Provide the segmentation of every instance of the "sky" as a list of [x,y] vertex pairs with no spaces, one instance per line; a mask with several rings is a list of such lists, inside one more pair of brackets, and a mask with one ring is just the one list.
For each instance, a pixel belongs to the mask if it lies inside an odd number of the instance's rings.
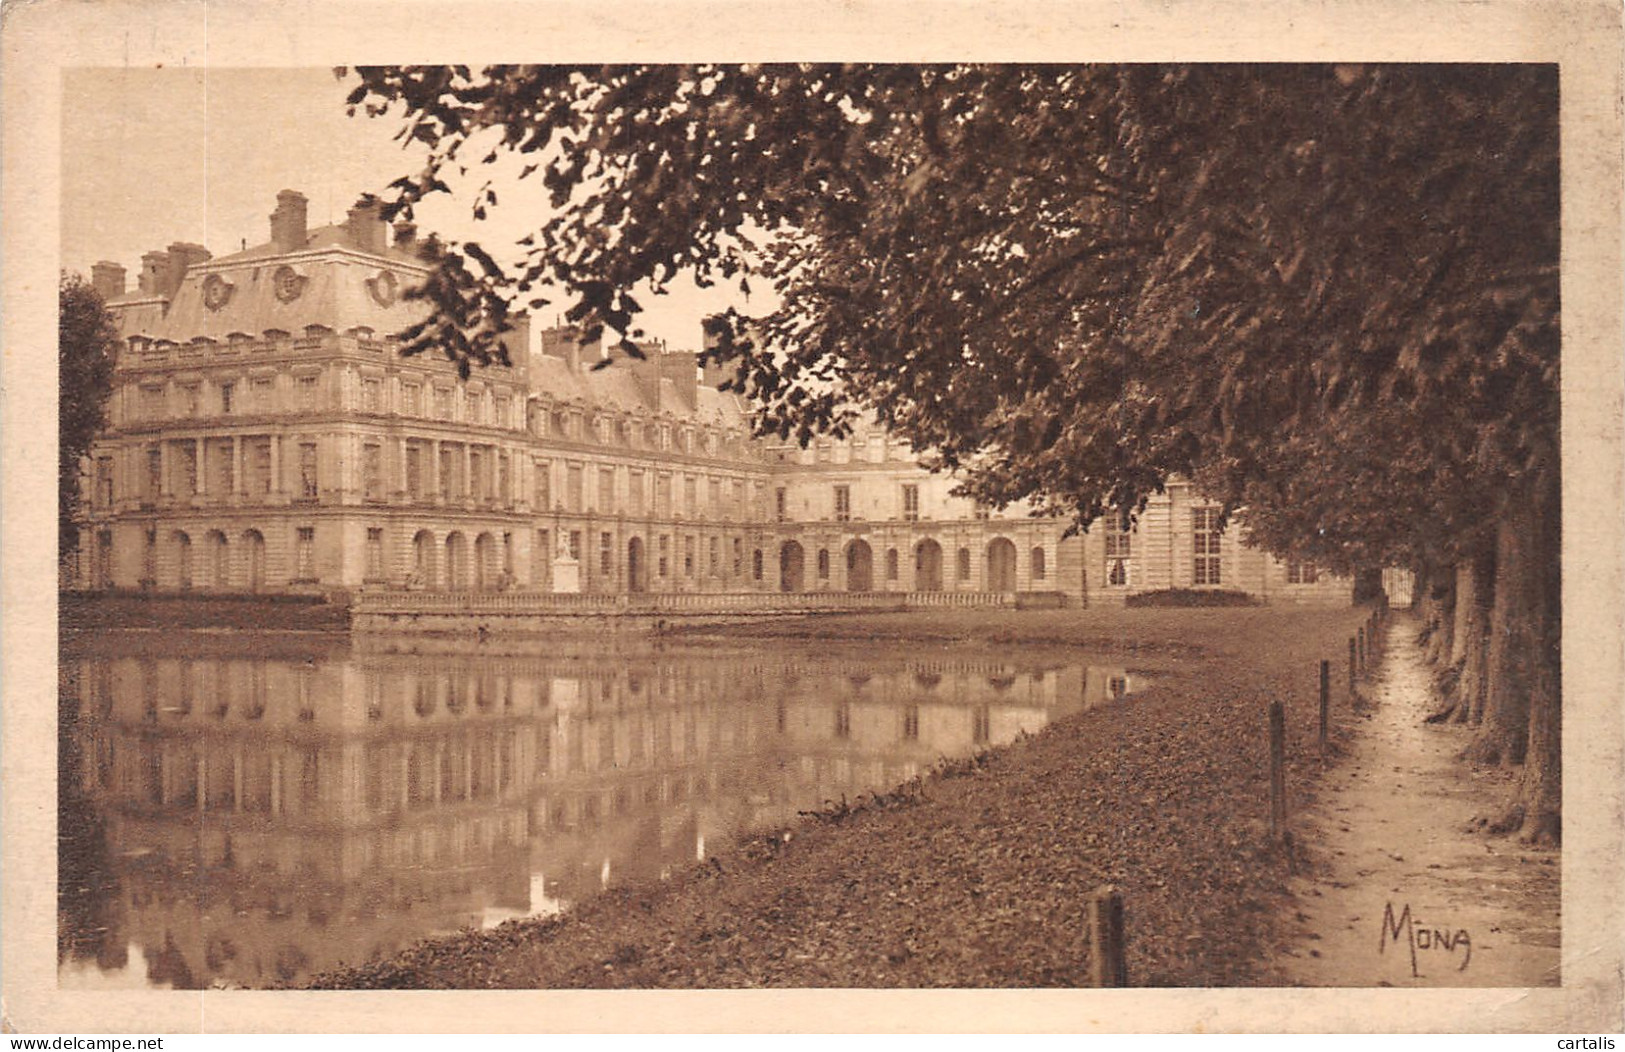
[[[344,101],[356,80],[338,80],[330,68],[226,69],[190,68],[70,69],[64,81],[62,193],[62,266],[88,277],[92,263],[106,259],[126,266],[132,288],[142,255],[180,241],[201,243],[218,257],[269,240],[269,220],[278,190],[295,189],[307,195],[311,227],[343,221],[347,210],[363,192],[381,192],[392,179],[416,172],[423,160],[422,149],[404,149],[396,140],[397,118],[346,117]],[[498,256],[546,216],[537,179],[521,185],[497,185],[502,203],[483,224],[471,218],[472,201],[442,196],[416,210],[420,233],[478,241]],[[701,316],[739,299],[724,289],[700,290],[681,278],[667,297],[638,296],[646,308],[642,324],[647,333],[676,349],[699,349]],[[551,305],[538,312],[539,326],[554,323],[557,312]]]

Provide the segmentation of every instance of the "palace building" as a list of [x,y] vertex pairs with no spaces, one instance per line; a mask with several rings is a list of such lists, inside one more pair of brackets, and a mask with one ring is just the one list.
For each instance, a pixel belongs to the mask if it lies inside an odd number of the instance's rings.
[[874,426],[806,448],[751,436],[748,407],[691,353],[648,344],[645,359],[593,370],[602,352],[563,327],[531,334],[525,321],[508,338],[511,365],[476,369],[466,381],[446,359],[399,356],[392,336],[421,318],[425,308],[401,294],[426,274],[410,223],[389,228],[373,205],[358,205],[343,223],[311,229],[303,195],[283,190],[271,215],[269,242],[222,258],[188,242],[144,255],[135,290],[118,263],[96,263],[92,280],[117,320],[121,335],[107,428],[87,464],[85,516],[74,586],[98,590],[456,594],[935,593],[1040,597],[1066,604],[1119,601],[1136,592],[1178,587],[1240,590],[1274,601],[1348,603],[1350,582],[1241,545],[1237,528],[1220,529],[1217,507],[1177,481],[1153,500],[1130,533],[1099,524],[1087,534],[1065,537],[1065,520],[983,508],[952,494],[953,478],[921,469],[908,444]]

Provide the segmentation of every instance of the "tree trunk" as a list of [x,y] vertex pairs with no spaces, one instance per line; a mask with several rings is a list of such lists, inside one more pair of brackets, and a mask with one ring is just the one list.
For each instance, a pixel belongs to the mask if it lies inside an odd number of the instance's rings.
[[[1526,721],[1522,733],[1524,767],[1516,794],[1504,815],[1490,826],[1492,832],[1510,832],[1522,828],[1526,842],[1555,845],[1561,841],[1562,772],[1561,767],[1561,547],[1560,490],[1555,479],[1540,491],[1538,504],[1530,505],[1531,533],[1521,552],[1526,558],[1520,584],[1530,611],[1522,637],[1527,650],[1524,661],[1513,663],[1526,694]],[[1493,707],[1495,657],[1491,654],[1492,696],[1485,713]],[[1506,577],[1497,567],[1498,584]]]
[[1490,615],[1494,596],[1495,578],[1495,551],[1487,545],[1466,562],[1469,572],[1458,579],[1457,608],[1461,612],[1456,647],[1461,659],[1461,670],[1457,685],[1458,705],[1455,714],[1456,722],[1482,723],[1487,684]]
[[1426,624],[1431,628],[1424,654],[1429,664],[1436,666],[1448,663],[1454,607],[1454,570],[1449,567],[1444,567],[1431,574],[1426,611]]
[[1522,764],[1527,744],[1530,692],[1533,682],[1533,661],[1537,647],[1534,621],[1538,615],[1537,559],[1534,551],[1536,516],[1528,502],[1512,502],[1498,523],[1495,531],[1496,565],[1494,596],[1491,609],[1487,670],[1488,681],[1483,717],[1478,734],[1463,755],[1472,762],[1487,764]]

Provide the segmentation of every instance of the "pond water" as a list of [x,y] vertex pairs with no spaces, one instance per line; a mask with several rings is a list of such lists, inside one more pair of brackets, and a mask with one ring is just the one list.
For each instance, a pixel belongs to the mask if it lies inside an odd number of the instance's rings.
[[393,954],[426,936],[554,912],[618,882],[660,879],[744,833],[792,824],[800,812],[901,784],[946,759],[1001,744],[1065,715],[1119,699],[1144,681],[1124,668],[1006,648],[995,654],[931,648],[665,645],[507,650],[470,643],[278,644],[274,654],[229,640],[166,637],[163,646],[104,639],[93,654],[63,657],[59,805],[59,982],[66,987],[185,988],[290,984],[324,969]]

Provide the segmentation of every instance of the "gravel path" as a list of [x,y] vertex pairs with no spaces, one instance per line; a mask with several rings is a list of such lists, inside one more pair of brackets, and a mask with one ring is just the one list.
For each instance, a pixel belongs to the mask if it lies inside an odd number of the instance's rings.
[[[918,785],[748,841],[660,884],[611,891],[553,920],[518,922],[420,945],[395,958],[316,978],[320,988],[474,987],[1024,987],[1084,985],[1090,968],[1084,921],[1089,891],[1108,882],[1123,890],[1128,918],[1130,983],[1151,986],[1227,986],[1279,981],[1269,969],[1295,858],[1267,835],[1266,700],[1281,697],[1288,715],[1289,792],[1296,808],[1308,803],[1323,765],[1313,745],[1318,659],[1342,654],[1363,610],[1249,610],[984,612],[826,619],[771,628],[771,634],[804,638],[891,638],[921,646],[1030,642],[1126,655],[1156,680],[1145,694],[1058,722],[1039,734],[945,770]],[[1348,717],[1348,697],[1337,688],[1339,721]]]
[[1315,986],[1490,987],[1559,985],[1560,852],[1520,846],[1514,838],[1490,837],[1476,830],[1475,817],[1494,812],[1511,787],[1512,773],[1504,769],[1475,770],[1455,759],[1471,735],[1467,727],[1422,722],[1434,706],[1413,620],[1402,618],[1389,621],[1383,667],[1366,689],[1375,705],[1353,739],[1349,758],[1329,776],[1325,801],[1304,817],[1312,870],[1293,884],[1298,929],[1283,958],[1279,975],[1285,984]]

